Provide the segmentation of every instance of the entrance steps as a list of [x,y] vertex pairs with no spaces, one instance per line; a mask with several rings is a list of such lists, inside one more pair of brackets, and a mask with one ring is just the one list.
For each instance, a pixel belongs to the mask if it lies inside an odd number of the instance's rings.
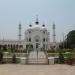
[[37,51],[39,52],[35,51],[31,51],[29,54],[27,63],[30,64],[48,64],[48,59],[43,51]]

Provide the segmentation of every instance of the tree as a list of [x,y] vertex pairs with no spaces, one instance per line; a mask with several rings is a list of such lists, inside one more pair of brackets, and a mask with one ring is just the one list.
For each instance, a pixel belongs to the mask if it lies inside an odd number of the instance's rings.
[[3,51],[6,52],[7,50],[7,45],[3,45]]
[[0,64],[4,63],[3,62],[3,51],[4,50],[0,49]]
[[26,46],[26,50],[28,50],[28,52],[32,51],[33,49],[33,45],[31,44],[27,44]]
[[67,47],[72,49],[75,48],[75,30],[73,30],[69,32],[67,36]]
[[63,42],[59,44],[59,48],[62,49],[63,49]]
[[63,49],[63,45],[64,47],[64,48],[68,49],[72,49],[75,48],[75,30],[70,31],[67,35],[67,37],[61,44],[60,42],[59,48]]

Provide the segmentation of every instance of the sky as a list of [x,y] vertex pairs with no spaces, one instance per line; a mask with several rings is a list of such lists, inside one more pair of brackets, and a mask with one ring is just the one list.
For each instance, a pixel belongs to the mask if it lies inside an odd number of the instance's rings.
[[24,33],[25,31],[28,27],[30,23],[32,24],[34,23],[36,19],[36,15],[38,15],[38,18],[41,26],[43,23],[44,22],[46,26],[46,27],[50,33],[50,38],[52,42],[52,26],[53,22],[55,22],[56,28],[56,40],[57,42],[61,40],[63,40],[63,34],[65,37],[68,33],[70,31],[75,29],[75,0],[0,0],[0,39],[18,39],[18,29],[19,21],[22,25],[22,39],[24,39]]

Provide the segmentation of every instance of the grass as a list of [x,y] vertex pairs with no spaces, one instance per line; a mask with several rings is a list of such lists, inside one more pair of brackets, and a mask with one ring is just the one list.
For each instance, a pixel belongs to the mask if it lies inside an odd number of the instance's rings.
[[70,57],[70,56],[74,58],[75,58],[75,50],[70,50],[70,52],[66,50],[59,50],[55,52],[53,53],[54,52],[50,53],[52,52],[48,52],[48,56],[54,57],[58,57],[59,55],[59,51],[62,51],[64,57]]
[[[17,57],[25,57],[27,54],[28,53],[15,53]],[[4,57],[12,57],[14,53],[4,53]]]

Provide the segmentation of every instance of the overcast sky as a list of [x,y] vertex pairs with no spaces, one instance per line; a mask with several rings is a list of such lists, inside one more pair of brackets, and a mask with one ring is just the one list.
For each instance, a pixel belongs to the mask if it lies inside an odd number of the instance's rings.
[[28,27],[31,22],[33,24],[34,23],[36,19],[36,15],[38,15],[40,23],[41,26],[43,22],[45,23],[47,28],[50,32],[51,39],[52,41],[52,23],[55,22],[56,26],[56,36],[57,34],[56,38],[58,42],[59,41],[62,40],[63,34],[63,32],[65,36],[70,30],[71,30],[75,29],[75,0],[0,0],[0,39],[18,39],[18,25],[20,21],[22,25],[22,36],[23,34],[22,38],[24,38],[24,33],[25,31]]

